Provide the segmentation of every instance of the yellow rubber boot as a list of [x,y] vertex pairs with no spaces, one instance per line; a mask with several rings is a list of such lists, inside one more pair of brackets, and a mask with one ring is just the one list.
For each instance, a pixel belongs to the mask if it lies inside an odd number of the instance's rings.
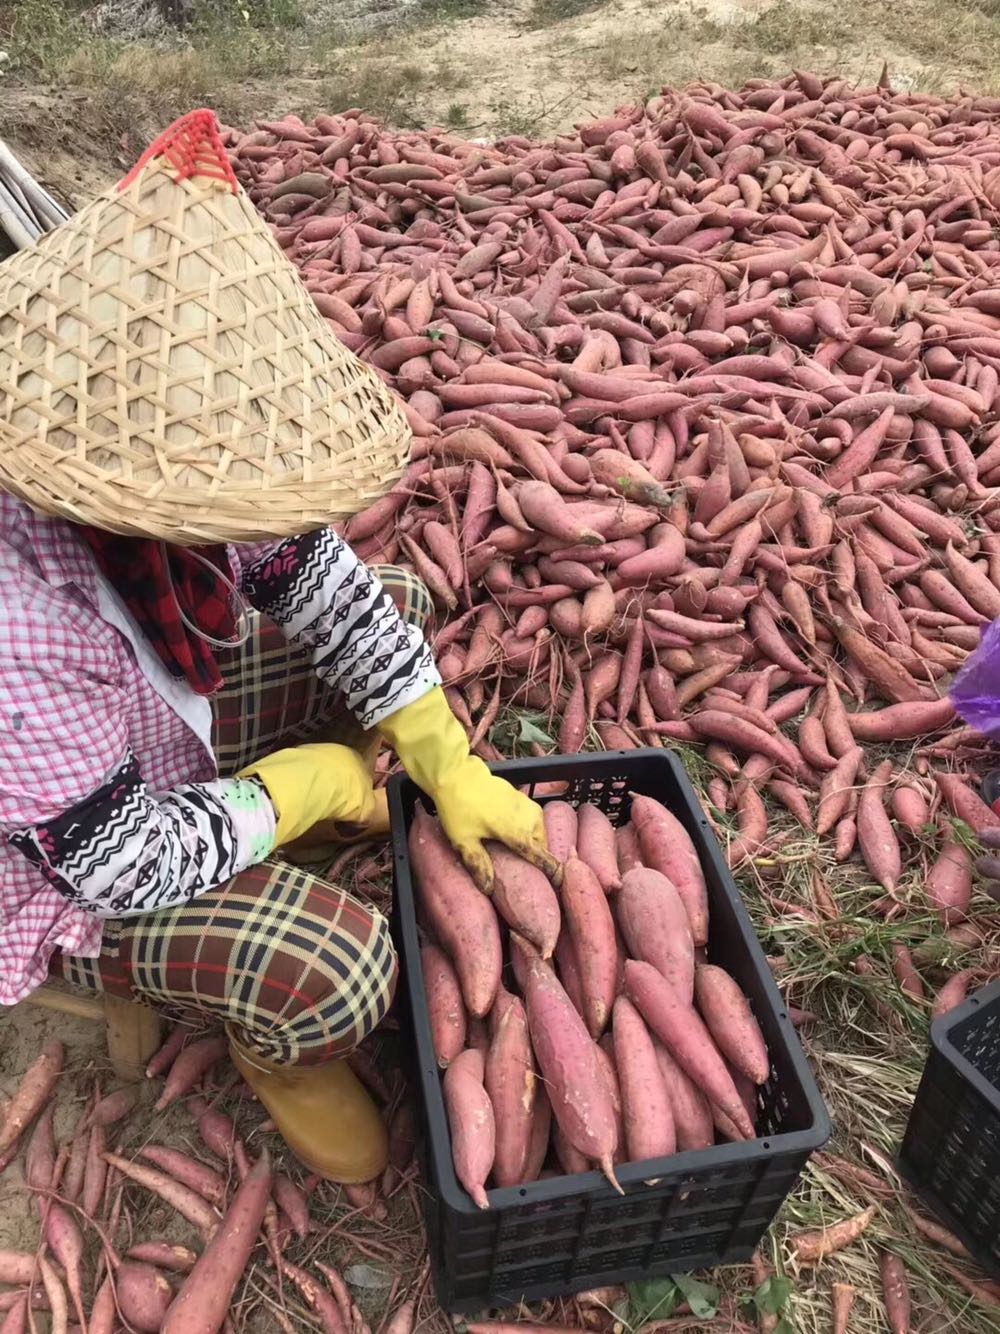
[[231,1055],[239,1072],[269,1113],[291,1152],[310,1171],[337,1184],[357,1184],[371,1181],[382,1174],[388,1162],[388,1140],[386,1128],[376,1106],[344,1059],[317,1066],[277,1066],[230,1039]]

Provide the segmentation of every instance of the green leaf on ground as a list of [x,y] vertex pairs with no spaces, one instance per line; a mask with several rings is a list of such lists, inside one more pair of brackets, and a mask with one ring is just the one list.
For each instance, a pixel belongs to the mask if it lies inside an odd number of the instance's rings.
[[554,740],[541,728],[534,723],[530,721],[528,717],[521,715],[518,736],[518,741],[525,744],[536,742],[544,746],[554,746]]
[[712,1319],[717,1314],[720,1297],[720,1291],[718,1287],[697,1279],[690,1275],[678,1275],[671,1276],[675,1284],[689,1305],[693,1314],[701,1319]]
[[669,1318],[680,1302],[680,1294],[677,1284],[671,1279],[658,1279],[635,1282],[627,1285],[632,1308],[631,1325],[635,1330],[654,1318],[661,1319]]
[[753,1302],[759,1314],[766,1315],[775,1315],[781,1312],[793,1290],[791,1281],[784,1275],[774,1275],[764,1280],[753,1293]]

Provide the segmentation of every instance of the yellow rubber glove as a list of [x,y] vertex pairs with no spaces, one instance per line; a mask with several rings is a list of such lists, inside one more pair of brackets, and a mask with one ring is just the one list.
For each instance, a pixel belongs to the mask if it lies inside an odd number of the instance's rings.
[[275,807],[277,817],[276,846],[293,843],[320,822],[333,821],[364,825],[371,821],[377,808],[371,775],[363,757],[349,747],[331,743],[305,745],[278,751],[248,767],[240,776],[256,778],[264,785]]
[[548,852],[541,808],[504,779],[492,774],[485,763],[471,753],[465,731],[452,713],[442,689],[437,688],[378,723],[378,730],[393,745],[409,777],[434,801],[445,833],[479,887],[488,894],[493,890],[492,861],[483,845],[485,840],[497,840],[555,877],[560,865]]

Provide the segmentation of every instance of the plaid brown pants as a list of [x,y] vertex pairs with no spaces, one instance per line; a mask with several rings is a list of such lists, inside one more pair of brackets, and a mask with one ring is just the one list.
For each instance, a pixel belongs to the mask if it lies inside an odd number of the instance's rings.
[[[271,1062],[314,1065],[350,1053],[384,1018],[394,993],[397,967],[386,921],[377,911],[310,871],[274,859],[243,871],[226,885],[184,906],[107,923],[99,959],[55,955],[51,971],[77,985],[153,1005],[180,1015],[194,1013],[231,1025],[235,1037]],[[306,653],[289,643],[273,623],[254,613],[247,643],[219,658],[226,685],[214,699],[213,745],[223,777],[235,773],[258,758],[284,746],[317,737],[360,747],[365,734],[336,695],[319,680]],[[407,621],[424,629],[433,610],[429,593],[412,574],[394,566],[374,570]]]

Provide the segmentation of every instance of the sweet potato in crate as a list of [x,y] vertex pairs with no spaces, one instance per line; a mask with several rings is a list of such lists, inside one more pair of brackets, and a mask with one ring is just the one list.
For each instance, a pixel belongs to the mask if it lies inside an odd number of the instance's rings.
[[408,832],[421,794],[404,775],[392,779],[389,796],[394,848],[394,931],[403,971],[412,1058],[423,1120],[424,1207],[437,1297],[447,1311],[467,1312],[653,1276],[748,1260],[809,1158],[829,1137],[829,1118],[739,893],[680,761],[664,750],[645,750],[512,761],[495,769],[532,794],[539,784],[565,783],[561,798],[579,806],[588,801],[603,810],[617,828],[628,820],[633,793],[654,797],[678,817],[694,842],[707,882],[711,926],[707,958],[725,968],[748,998],[767,1044],[772,1068],[757,1092],[757,1139],[617,1166],[623,1197],[596,1170],[487,1191],[488,1209],[479,1209],[455,1177],[440,1071],[435,1055],[423,977],[414,883],[408,851]]
[[983,1269],[1000,1281],[1000,984],[998,980],[973,995],[967,1002],[932,1023],[931,1047],[911,1114],[900,1155],[900,1166],[905,1176],[931,1209],[964,1243]]

